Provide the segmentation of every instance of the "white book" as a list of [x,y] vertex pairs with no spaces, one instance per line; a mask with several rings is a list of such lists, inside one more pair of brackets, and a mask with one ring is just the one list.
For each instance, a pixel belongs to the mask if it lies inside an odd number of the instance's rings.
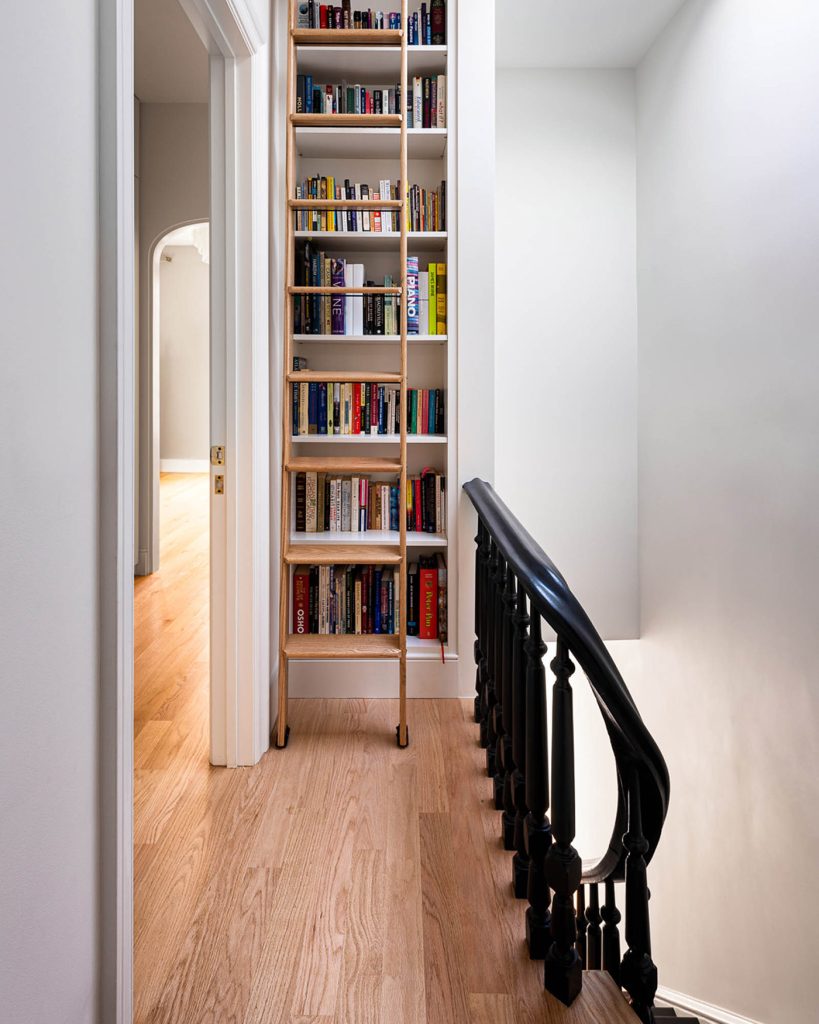
[[413,127],[420,128],[423,126],[423,83],[421,77],[413,77]]
[[349,532],[351,528],[351,484],[350,480],[346,479],[341,482],[342,494],[342,500],[341,505],[342,509],[341,528],[342,531]]
[[360,478],[354,475],[351,480],[350,509],[350,528],[352,532],[359,532],[359,510]]
[[446,128],[446,75],[437,75],[437,95],[436,126],[439,128]]
[[[345,296],[345,304],[344,335],[353,335],[354,309],[354,297],[349,294]],[[354,283],[354,265],[347,261],[345,265],[345,277],[344,282],[346,287],[352,287]]]
[[334,410],[333,421],[333,433],[338,435],[341,431],[341,426],[339,421],[336,417],[335,409],[338,408],[338,413],[339,419],[342,413],[340,398],[340,382],[334,382],[333,387],[333,395],[332,397]]
[[419,305],[419,334],[424,335],[429,334],[429,272],[420,271],[418,275]]
[[[360,336],[364,334],[364,296],[360,294],[353,296],[353,334]],[[363,287],[365,279],[364,272],[364,264],[353,264],[353,287]]]

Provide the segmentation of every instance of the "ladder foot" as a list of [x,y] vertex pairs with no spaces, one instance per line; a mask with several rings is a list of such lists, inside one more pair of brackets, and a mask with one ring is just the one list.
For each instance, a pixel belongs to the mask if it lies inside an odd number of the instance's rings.
[[401,731],[400,725],[396,727],[396,736],[397,744],[399,748],[404,749],[409,746],[409,730],[407,726],[406,733],[406,742],[402,743],[400,735]]
[[283,749],[287,747],[289,739],[290,733],[290,727],[286,725],[284,742],[281,745],[278,741],[278,735],[274,743],[275,749]]

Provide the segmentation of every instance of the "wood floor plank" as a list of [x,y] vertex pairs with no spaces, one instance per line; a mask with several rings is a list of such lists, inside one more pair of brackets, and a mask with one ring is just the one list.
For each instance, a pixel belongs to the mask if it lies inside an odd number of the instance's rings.
[[413,701],[411,746],[401,751],[395,745],[396,700],[292,700],[290,743],[285,751],[270,750],[255,768],[229,771],[208,765],[208,476],[162,476],[162,558],[160,572],[135,584],[135,1024],[489,1024],[634,1024],[636,1019],[607,975],[586,973],[582,996],[568,1010],[543,991],[543,966],[528,959],[523,938],[524,902],[512,899],[510,854],[503,850],[469,701]]

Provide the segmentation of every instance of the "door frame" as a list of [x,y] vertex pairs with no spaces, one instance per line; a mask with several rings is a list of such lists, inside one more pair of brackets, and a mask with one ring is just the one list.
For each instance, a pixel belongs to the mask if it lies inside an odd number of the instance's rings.
[[[211,613],[216,659],[225,667],[210,750],[213,762],[233,765],[254,764],[269,746],[270,633],[269,606],[269,535],[268,132],[269,25],[260,22],[250,0],[179,0],[210,53],[211,205],[211,322],[224,337],[226,400],[223,412],[225,461],[225,498],[216,536],[224,577],[223,599]],[[99,538],[98,589],[100,701],[100,810],[98,823],[100,894],[98,1019],[124,1024],[132,1021],[133,973],[133,692],[134,356],[134,219],[133,0],[98,0],[98,143],[99,427]]]

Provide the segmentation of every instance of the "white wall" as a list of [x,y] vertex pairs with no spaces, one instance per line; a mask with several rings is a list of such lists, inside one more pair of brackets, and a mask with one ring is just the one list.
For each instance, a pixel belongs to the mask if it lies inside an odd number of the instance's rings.
[[209,265],[203,261],[197,249],[192,245],[164,246],[160,266],[160,460],[197,460],[207,462],[209,455]]
[[661,983],[770,1024],[814,1020],[817,1008],[815,959],[819,943],[819,685],[819,472],[819,287],[819,7],[794,0],[690,0],[638,69],[638,193],[642,682],[633,686],[639,707],[668,759],[672,783],[670,817],[657,858],[649,868],[655,960],[660,964]]
[[496,490],[562,570],[604,637],[618,640],[638,636],[637,483],[637,347],[634,80],[631,70],[497,70],[496,127],[495,444]]
[[83,0],[69,4],[23,5],[6,24],[2,68],[3,136],[20,141],[0,164],[0,198],[5,244],[0,252],[3,320],[0,369],[0,424],[6,447],[0,501],[3,564],[0,602],[0,1018],[30,1024],[85,1024],[95,1019],[98,977],[99,795],[98,551],[97,256],[97,4]]
[[210,203],[209,184],[209,124],[207,104],[141,103],[140,110],[139,276],[139,473],[139,570],[144,566],[150,541],[152,514],[150,496],[152,409],[152,383],[150,357],[152,314],[151,316],[152,258],[155,245],[167,231],[182,224],[209,220]]

